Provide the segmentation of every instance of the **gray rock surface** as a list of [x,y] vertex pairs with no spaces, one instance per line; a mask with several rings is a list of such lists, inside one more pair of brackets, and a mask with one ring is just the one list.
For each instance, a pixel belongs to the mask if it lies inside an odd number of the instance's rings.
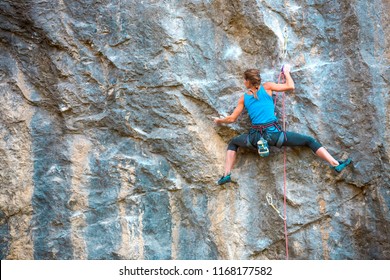
[[338,158],[352,157],[354,165],[338,175],[306,148],[287,148],[287,217],[290,259],[390,259],[390,125],[389,68],[390,52],[389,1],[356,1],[184,0],[98,0],[17,0],[0,0],[0,259],[285,259],[284,223],[267,203],[265,194],[270,193],[278,209],[283,208],[283,151],[275,148],[267,159],[247,151],[241,150],[232,176],[238,182],[222,189],[214,183],[222,175],[227,141],[232,137],[247,130],[250,123],[245,113],[236,124],[216,127],[210,117],[231,113],[244,89],[241,75],[246,68],[261,68],[263,80],[276,81],[279,68],[286,61],[292,64],[296,90],[286,95],[286,112],[289,130],[315,136]]

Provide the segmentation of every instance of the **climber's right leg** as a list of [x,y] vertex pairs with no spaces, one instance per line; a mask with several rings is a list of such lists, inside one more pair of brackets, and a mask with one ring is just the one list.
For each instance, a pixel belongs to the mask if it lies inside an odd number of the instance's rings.
[[292,132],[286,132],[287,140],[282,145],[289,146],[306,146],[312,149],[312,150],[317,156],[326,161],[331,165],[331,168],[340,173],[345,167],[351,163],[350,159],[343,161],[339,161],[334,158],[317,140],[312,137]]
[[314,153],[318,156],[328,162],[331,166],[335,167],[335,166],[339,165],[339,162],[323,147],[321,147]]

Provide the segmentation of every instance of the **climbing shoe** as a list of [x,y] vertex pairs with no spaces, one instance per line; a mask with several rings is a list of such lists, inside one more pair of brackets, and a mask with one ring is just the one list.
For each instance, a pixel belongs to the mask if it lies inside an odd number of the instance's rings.
[[232,182],[231,178],[231,174],[229,173],[228,175],[224,176],[223,176],[219,179],[217,183],[218,185],[222,185],[229,182]]
[[343,161],[339,161],[338,160],[339,164],[338,166],[333,166],[332,169],[333,169],[337,172],[339,173],[348,165],[353,161],[351,159],[347,159]]
[[258,152],[261,157],[267,157],[269,154],[269,150],[267,141],[263,138],[260,138],[258,142],[257,141]]

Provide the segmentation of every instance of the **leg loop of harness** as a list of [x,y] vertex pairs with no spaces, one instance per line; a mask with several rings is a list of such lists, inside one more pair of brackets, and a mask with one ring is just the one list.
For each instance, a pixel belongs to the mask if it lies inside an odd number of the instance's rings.
[[286,139],[286,135],[285,131],[282,131],[280,134],[276,143],[276,147],[281,148],[283,145]]
[[250,138],[251,134],[255,133],[259,133],[257,131],[253,131],[251,130],[248,134],[246,138],[246,145],[248,149],[252,150],[256,150],[256,147],[253,145],[252,144],[250,140]]
[[251,149],[255,149],[254,148],[250,141],[250,134],[248,134],[246,138],[246,144],[247,148]]

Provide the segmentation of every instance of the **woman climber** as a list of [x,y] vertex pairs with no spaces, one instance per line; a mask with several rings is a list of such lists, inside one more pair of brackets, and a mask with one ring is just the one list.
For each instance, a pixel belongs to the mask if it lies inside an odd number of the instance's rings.
[[285,65],[282,70],[286,80],[284,84],[278,84],[271,82],[266,82],[261,85],[261,79],[259,70],[255,69],[249,69],[244,72],[244,84],[248,92],[241,96],[235,109],[232,114],[224,118],[214,118],[215,124],[227,124],[235,122],[245,107],[251,120],[252,126],[249,132],[235,137],[229,142],[227,150],[224,175],[218,180],[218,184],[221,185],[231,181],[231,173],[236,157],[238,148],[243,147],[253,149],[258,148],[259,154],[264,156],[268,154],[268,145],[280,147],[283,146],[309,146],[315,154],[329,163],[336,172],[341,172],[347,165],[351,163],[350,159],[339,161],[334,158],[317,140],[312,137],[292,132],[284,132],[278,123],[275,114],[274,103],[272,97],[272,91],[280,92],[292,90],[295,88],[293,79],[291,78],[289,65]]

